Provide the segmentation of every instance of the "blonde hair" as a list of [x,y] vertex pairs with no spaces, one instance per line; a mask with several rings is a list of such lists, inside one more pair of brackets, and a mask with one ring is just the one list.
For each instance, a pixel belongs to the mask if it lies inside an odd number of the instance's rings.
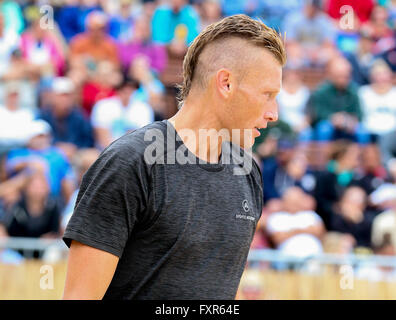
[[[194,79],[201,83],[205,83],[202,78],[206,72],[197,72],[199,68],[209,67],[199,63],[200,55],[207,45],[223,40],[225,41],[234,38],[244,39],[249,43],[258,47],[267,49],[277,60],[283,67],[286,62],[286,54],[283,41],[279,33],[261,22],[242,14],[238,14],[223,19],[206,27],[195,39],[189,48],[184,58],[183,65],[183,83],[178,86],[179,90],[178,98],[179,106],[183,103],[190,91]],[[220,55],[220,52],[216,52],[215,55]]]

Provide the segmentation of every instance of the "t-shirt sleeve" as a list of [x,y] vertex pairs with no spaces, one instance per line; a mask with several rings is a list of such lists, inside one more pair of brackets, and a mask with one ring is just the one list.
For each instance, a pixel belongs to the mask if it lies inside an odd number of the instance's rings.
[[138,221],[140,215],[145,210],[147,195],[147,176],[141,171],[142,163],[138,163],[137,157],[133,155],[133,149],[129,155],[123,150],[119,150],[117,142],[105,149],[96,162],[92,165],[83,178],[77,198],[73,213],[66,228],[63,239],[67,246],[70,247],[71,241],[75,240],[86,245],[105,251],[120,257],[133,229]]

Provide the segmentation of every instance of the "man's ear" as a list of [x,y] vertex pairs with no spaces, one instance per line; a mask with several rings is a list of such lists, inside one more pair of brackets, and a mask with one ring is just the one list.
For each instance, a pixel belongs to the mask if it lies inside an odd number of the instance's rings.
[[221,68],[223,69],[218,70],[216,74],[216,88],[218,92],[222,97],[226,99],[230,97],[232,95],[234,87],[232,73],[227,69]]

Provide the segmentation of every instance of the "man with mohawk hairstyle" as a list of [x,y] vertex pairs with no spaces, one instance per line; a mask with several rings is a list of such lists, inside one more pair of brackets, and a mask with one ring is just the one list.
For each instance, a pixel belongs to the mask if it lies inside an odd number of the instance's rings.
[[[248,151],[259,134],[259,130],[278,118],[276,96],[281,88],[282,68],[286,60],[283,42],[278,33],[263,24],[244,15],[233,15],[206,27],[190,46],[183,62],[183,82],[180,88],[180,110],[170,119],[153,123],[123,136],[106,148],[84,177],[73,214],[64,234],[64,240],[70,249],[64,299],[234,299],[247,259],[250,246],[263,206],[261,172]],[[162,151],[152,155],[153,137],[157,146],[162,143]],[[244,155],[242,164],[236,161],[235,153]],[[230,163],[224,161],[231,151]],[[174,157],[162,157],[164,153]]]

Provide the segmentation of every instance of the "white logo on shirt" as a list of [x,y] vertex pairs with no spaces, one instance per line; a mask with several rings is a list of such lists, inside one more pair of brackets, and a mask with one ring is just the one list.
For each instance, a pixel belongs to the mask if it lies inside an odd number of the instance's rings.
[[245,199],[244,201],[243,199],[242,206],[245,212],[248,212],[250,210],[249,205],[247,200]]
[[[238,219],[242,219],[247,220],[256,221],[256,220],[255,216],[243,214],[236,214],[235,218],[236,217]],[[246,201],[246,199],[242,201],[242,207],[245,213],[249,212],[250,210],[249,204],[247,199]]]

